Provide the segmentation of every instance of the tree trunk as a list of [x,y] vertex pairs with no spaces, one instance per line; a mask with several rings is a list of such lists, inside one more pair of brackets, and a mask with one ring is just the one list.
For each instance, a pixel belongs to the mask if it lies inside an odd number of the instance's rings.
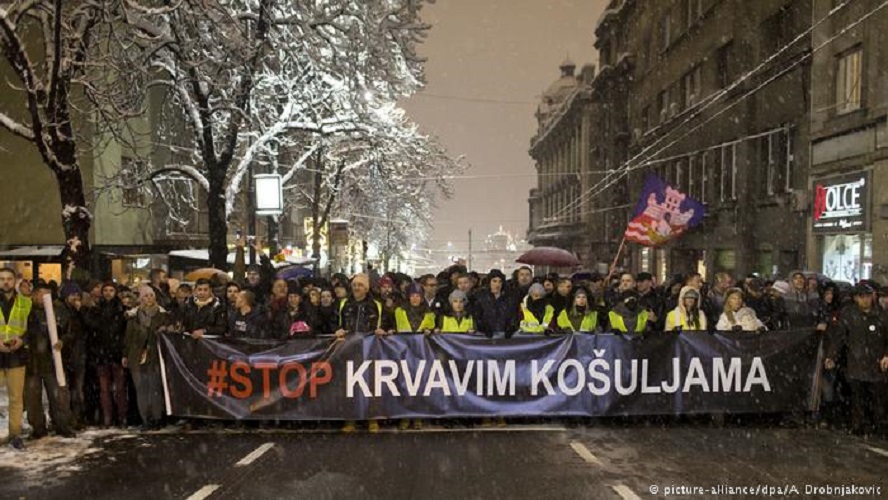
[[78,164],[76,160],[66,163],[69,167],[55,171],[62,208],[62,223],[66,241],[65,248],[62,253],[63,269],[63,275],[67,276],[69,271],[73,271],[72,266],[78,268],[86,270],[90,268],[91,246],[89,240],[89,230],[92,222],[90,213],[86,207],[85,194],[81,171]]
[[214,169],[210,169],[208,198],[207,203],[209,214],[209,263],[211,267],[223,270],[228,270],[227,256],[228,252],[227,243],[228,227],[226,213],[224,193],[225,189],[224,178],[214,174]]
[[[320,217],[321,182],[322,178],[320,171],[316,171],[314,175],[314,181],[313,198],[311,207],[312,233],[312,258],[316,259],[314,265],[314,272],[315,276],[319,275],[321,250],[319,221]],[[320,170],[316,163],[315,169]]]

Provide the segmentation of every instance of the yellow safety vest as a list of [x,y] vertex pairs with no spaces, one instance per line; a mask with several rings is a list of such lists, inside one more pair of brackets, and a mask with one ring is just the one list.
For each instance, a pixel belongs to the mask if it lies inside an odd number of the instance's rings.
[[[682,315],[679,310],[673,309],[667,314],[665,331],[674,331],[679,325],[682,330],[690,330],[691,328],[686,317]],[[707,329],[705,315],[698,311],[699,323],[697,329],[702,331]]]
[[551,322],[554,315],[554,309],[551,305],[547,305],[545,309],[543,321],[541,323],[536,316],[526,308],[524,303],[522,303],[522,309],[523,319],[520,323],[520,331],[527,333],[543,333]]
[[[591,332],[595,330],[597,326],[597,311],[592,310],[586,313],[582,319],[579,332]],[[569,317],[567,309],[561,311],[558,317],[557,323],[560,328],[566,330],[575,331]]]
[[[378,312],[377,329],[381,328],[382,314],[383,307],[381,302],[373,300],[377,307]],[[339,324],[342,325],[342,313],[346,304],[349,300],[347,299],[340,301],[339,314]]]
[[15,336],[20,337],[24,336],[27,330],[27,324],[32,306],[32,300],[17,293],[9,318],[6,318],[1,309],[0,312],[0,333],[3,337],[3,341],[9,341],[11,337]]
[[446,315],[442,319],[441,331],[444,333],[466,333],[474,331],[474,324],[472,316],[465,316],[460,320],[452,316]]
[[398,307],[395,312],[396,328],[397,332],[402,333],[416,333],[428,330],[435,330],[435,314],[431,312],[426,312],[417,330],[413,330],[409,321],[406,310],[402,307]]
[[[609,316],[611,329],[625,333],[628,333],[628,329],[625,324],[623,317],[613,311],[610,311]],[[636,321],[636,327],[634,331],[636,334],[644,332],[648,318],[648,312],[643,310],[639,314]]]

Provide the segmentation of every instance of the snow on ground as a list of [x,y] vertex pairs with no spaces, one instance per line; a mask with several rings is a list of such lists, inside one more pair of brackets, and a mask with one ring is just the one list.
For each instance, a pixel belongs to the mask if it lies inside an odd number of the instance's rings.
[[60,478],[67,477],[82,470],[83,461],[86,457],[102,452],[101,443],[119,440],[136,438],[137,434],[132,431],[117,429],[95,429],[79,432],[75,438],[65,438],[51,436],[35,441],[27,439],[29,432],[27,419],[23,422],[26,447],[24,451],[15,450],[7,444],[8,432],[8,401],[5,385],[0,384],[0,458],[0,470],[13,470],[28,480],[36,480],[42,477],[48,472],[53,472],[53,477]]

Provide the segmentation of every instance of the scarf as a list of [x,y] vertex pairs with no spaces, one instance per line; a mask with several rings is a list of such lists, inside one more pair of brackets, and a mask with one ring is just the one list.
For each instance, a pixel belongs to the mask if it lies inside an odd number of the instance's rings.
[[142,326],[147,328],[151,326],[152,321],[154,317],[160,310],[159,306],[156,305],[152,307],[146,307],[144,306],[139,308],[137,313],[139,321]]

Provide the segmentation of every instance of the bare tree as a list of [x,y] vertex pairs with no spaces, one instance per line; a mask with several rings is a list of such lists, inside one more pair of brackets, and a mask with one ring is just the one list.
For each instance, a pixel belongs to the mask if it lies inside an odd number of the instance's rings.
[[144,1],[126,0],[128,24],[140,30],[144,44],[155,47],[151,52],[150,69],[168,89],[170,102],[185,115],[185,134],[191,139],[192,162],[157,166],[148,174],[152,179],[185,175],[206,191],[210,230],[210,263],[218,268],[226,266],[228,221],[247,170],[260,158],[274,156],[284,137],[307,133],[330,135],[357,129],[356,121],[366,124],[359,97],[369,94],[380,100],[393,100],[415,90],[421,84],[422,60],[415,55],[415,47],[429,27],[419,21],[420,0],[377,1],[335,0],[321,3],[286,0],[183,0],[165,8]]

